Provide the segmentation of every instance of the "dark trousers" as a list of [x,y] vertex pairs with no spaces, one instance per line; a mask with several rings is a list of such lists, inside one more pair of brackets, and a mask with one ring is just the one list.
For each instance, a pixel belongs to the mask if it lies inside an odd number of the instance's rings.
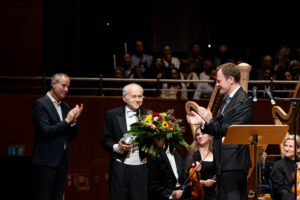
[[37,200],[62,200],[66,182],[67,172],[67,165],[66,156],[64,156],[64,157],[59,165],[60,166],[55,167],[37,166],[36,165],[37,173]]
[[224,200],[248,200],[248,195],[247,188],[248,190],[247,181],[247,174],[248,174],[246,170],[238,170],[234,171],[222,171],[221,177],[219,181],[220,181],[219,195],[219,199]]
[[148,183],[147,185],[148,180],[147,176],[148,172],[147,166],[146,164],[140,165],[127,165],[117,161],[113,160],[110,173],[110,200],[147,200],[147,191]]

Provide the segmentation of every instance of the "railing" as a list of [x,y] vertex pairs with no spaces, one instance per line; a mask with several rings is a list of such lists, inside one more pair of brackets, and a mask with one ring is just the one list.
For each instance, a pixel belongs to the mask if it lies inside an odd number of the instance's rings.
[[[135,82],[143,85],[145,92],[149,92],[158,97],[162,90],[161,85],[163,83],[177,82],[182,83],[215,83],[211,80],[186,80],[164,79],[130,79],[126,78],[122,79],[110,78],[104,78],[101,76],[99,77],[70,77],[71,81],[70,94],[79,95],[96,95],[107,96],[105,91],[121,91],[123,87],[110,87],[108,83],[114,83],[114,82],[126,84],[127,83]],[[30,94],[35,93],[45,93],[50,87],[50,83],[51,77],[39,76],[0,76],[0,85],[1,93],[28,93]],[[248,80],[249,88],[251,88],[251,85],[263,85],[276,86],[286,84],[292,85],[296,85],[298,81],[269,80],[268,80]],[[293,90],[289,90],[275,89],[271,91],[274,93],[287,93],[295,91]],[[187,89],[186,92],[195,92],[195,89]],[[258,90],[257,93],[264,93],[264,90]],[[250,89],[248,93],[253,93]]]

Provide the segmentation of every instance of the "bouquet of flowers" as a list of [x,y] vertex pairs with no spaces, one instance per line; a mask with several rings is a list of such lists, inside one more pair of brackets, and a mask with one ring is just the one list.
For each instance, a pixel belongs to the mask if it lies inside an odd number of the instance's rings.
[[173,153],[175,148],[181,145],[188,149],[188,145],[184,139],[182,135],[184,132],[184,128],[179,125],[182,121],[181,119],[177,119],[173,116],[174,111],[173,109],[166,112],[159,113],[155,112],[151,112],[147,115],[140,117],[138,122],[131,124],[131,130],[126,133],[127,135],[136,136],[134,143],[135,145],[139,146],[140,150],[149,155],[155,156],[159,156],[159,152],[165,144],[169,146],[170,152]]

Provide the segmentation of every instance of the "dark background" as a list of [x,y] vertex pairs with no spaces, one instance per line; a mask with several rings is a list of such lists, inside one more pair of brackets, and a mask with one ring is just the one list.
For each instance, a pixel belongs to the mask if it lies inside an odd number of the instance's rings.
[[[0,74],[5,75],[40,75],[44,73],[49,76],[56,72],[65,72],[73,76],[109,76],[113,68],[113,53],[119,58],[124,51],[124,45],[126,41],[129,53],[133,51],[133,44],[136,39],[140,39],[144,41],[146,52],[156,55],[159,55],[162,44],[171,43],[174,55],[183,58],[189,53],[191,43],[196,40],[201,44],[204,52],[213,54],[220,43],[226,43],[234,55],[238,56],[243,54],[246,47],[250,47],[253,55],[260,59],[264,53],[276,54],[279,48],[284,45],[294,48],[299,47],[299,20],[297,6],[292,2],[286,1],[278,3],[263,1],[259,3],[237,2],[225,2],[188,0],[184,1],[176,0],[128,1],[54,0],[50,1],[44,0],[8,0],[0,2],[0,12],[1,16],[0,23],[2,30],[0,34]],[[208,49],[207,44],[212,44],[212,48]],[[105,25],[109,22],[110,26]]]

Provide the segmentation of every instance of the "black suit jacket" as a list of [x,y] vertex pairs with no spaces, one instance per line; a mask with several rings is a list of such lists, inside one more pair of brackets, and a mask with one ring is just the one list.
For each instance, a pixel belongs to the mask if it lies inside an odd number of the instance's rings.
[[[148,186],[148,194],[149,200],[167,200],[175,189],[177,181],[165,151],[161,151],[160,156],[161,157],[152,157],[148,159],[148,181],[149,179]],[[182,160],[179,154],[175,151],[174,156],[176,164],[178,176],[181,176],[183,171],[183,165]]]
[[[251,167],[251,163],[249,147],[248,145],[222,145],[221,150],[221,157],[219,154],[219,144],[222,137],[226,135],[227,130],[229,126],[233,125],[244,124],[248,124],[252,123],[253,109],[253,105],[251,99],[241,104],[230,112],[225,114],[225,116],[221,120],[217,120],[211,119],[210,123],[206,123],[202,132],[210,134],[214,136],[214,153],[216,157],[216,161],[217,167],[220,159],[221,159],[221,171],[230,170],[247,170]],[[248,95],[244,92],[241,86],[234,95],[229,103],[226,107],[224,111],[225,112],[241,102],[243,100],[248,99]],[[218,112],[217,118],[220,114]],[[223,105],[220,110],[222,110]]]
[[[76,135],[77,131],[77,125],[72,126],[65,121],[66,120],[61,121],[57,112],[54,106],[49,97],[45,95],[34,102],[32,109],[32,118],[34,125],[35,134],[34,139],[34,147],[33,151],[32,160],[33,164],[52,167],[57,167],[61,161],[64,154],[64,145],[66,141],[67,162],[69,165],[68,141],[73,139]],[[61,106],[63,118],[64,119],[69,111],[69,105],[62,101]]]
[[[115,108],[108,111],[107,111],[105,119],[103,131],[102,136],[100,142],[103,148],[110,153],[112,157],[116,159],[120,159],[123,162],[128,152],[127,151],[123,154],[120,154],[113,151],[113,145],[119,142],[119,141],[127,131],[126,118],[125,109],[126,105],[121,107]],[[145,115],[147,114],[147,110],[143,108],[140,108],[140,115]],[[139,154],[142,154],[141,150]],[[144,156],[143,154],[142,157]]]

